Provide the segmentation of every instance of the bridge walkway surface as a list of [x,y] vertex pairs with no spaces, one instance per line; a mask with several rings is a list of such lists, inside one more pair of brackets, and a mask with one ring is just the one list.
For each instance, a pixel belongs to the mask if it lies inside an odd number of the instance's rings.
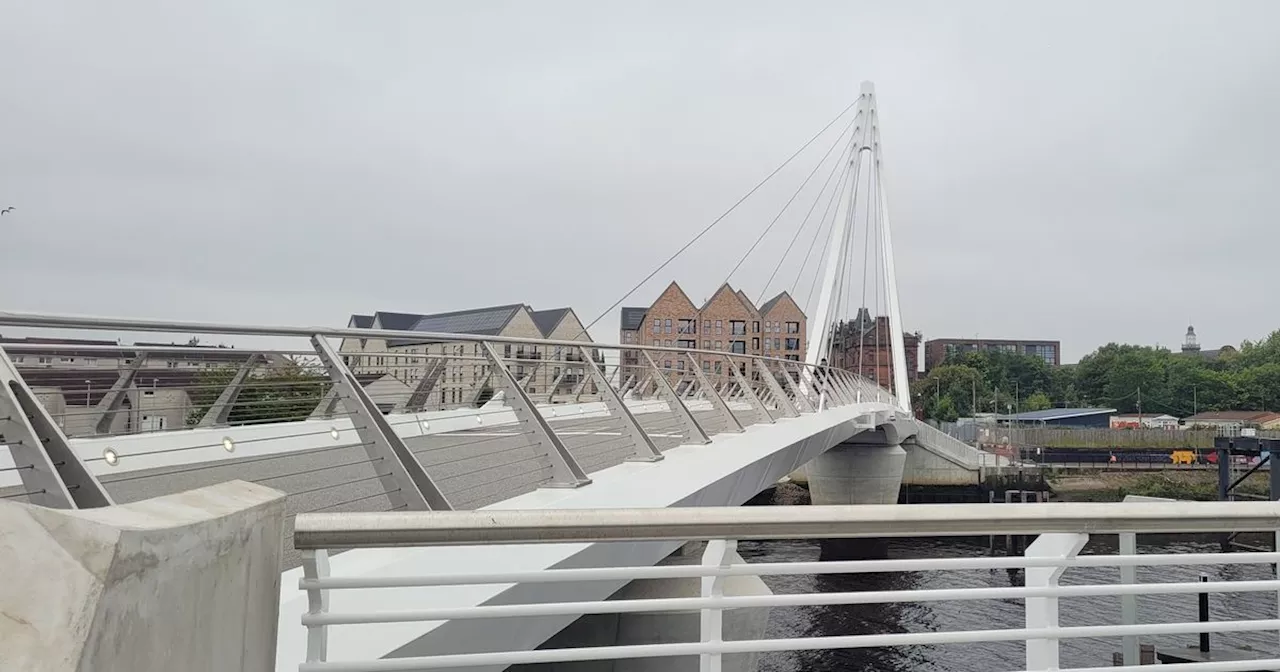
[[[0,497],[64,508],[83,508],[82,489],[58,487],[68,463],[82,466],[106,500],[123,504],[234,479],[248,480],[287,493],[285,536],[292,540],[292,521],[302,513],[371,511],[641,508],[738,505],[824,452],[856,435],[894,421],[902,412],[889,392],[849,372],[793,362],[707,351],[638,347],[642,364],[623,364],[620,347],[546,340],[485,338],[463,334],[195,324],[0,314],[0,325],[157,332],[180,338],[252,337],[258,339],[236,347],[241,360],[212,370],[204,366],[207,348],[172,346],[144,353],[158,370],[128,364],[131,387],[75,407],[78,394],[66,382],[81,372],[67,372],[61,380],[17,366],[7,353],[1,359],[12,382],[0,418],[29,409],[32,422],[5,425],[9,462],[0,464]],[[670,543],[542,545],[496,556],[481,548],[383,549],[345,552],[330,559],[334,570],[360,577],[391,576],[425,566],[503,566],[537,572],[553,566],[611,566],[656,562],[672,551]],[[474,641],[529,643],[564,626],[564,617],[543,616],[529,622],[411,624],[335,638],[332,650],[377,657]],[[338,601],[455,604],[516,603],[547,587],[517,586],[344,591]],[[307,599],[292,588],[303,572],[301,555],[288,545],[283,556],[280,622],[280,669],[292,669],[306,650],[295,625],[307,607]],[[353,342],[411,338],[439,344],[438,350],[397,354],[402,371],[362,377],[351,370],[355,355],[338,355]],[[428,396],[406,371],[441,365],[476,371],[467,394]],[[573,388],[520,371],[536,355],[552,368],[581,372]],[[409,399],[473,398],[485,391],[486,403],[442,403],[411,410]],[[192,362],[201,362],[201,373],[179,380],[157,371]],[[558,587],[586,598],[604,597],[617,585]],[[222,424],[202,422],[218,402],[231,404]],[[690,358],[688,368],[657,368],[656,359]],[[74,457],[54,460],[29,447],[42,445]],[[534,385],[563,390],[546,397],[534,393]],[[724,364],[697,368],[696,357]],[[230,368],[246,375],[218,376]],[[288,347],[302,339],[312,347]]]

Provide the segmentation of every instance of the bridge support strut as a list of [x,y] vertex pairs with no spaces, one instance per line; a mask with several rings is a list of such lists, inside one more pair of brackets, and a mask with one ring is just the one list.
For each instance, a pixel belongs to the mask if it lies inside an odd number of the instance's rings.
[[67,438],[22,378],[5,352],[0,348],[0,433],[8,447],[29,503],[50,508],[73,509],[104,507],[114,505],[112,498],[70,445]]
[[360,442],[371,461],[378,463],[374,468],[380,470],[380,481],[394,509],[406,508],[410,510],[452,510],[452,506],[372,400],[323,335],[312,335],[311,341],[321,361],[334,384],[336,394],[350,417]]

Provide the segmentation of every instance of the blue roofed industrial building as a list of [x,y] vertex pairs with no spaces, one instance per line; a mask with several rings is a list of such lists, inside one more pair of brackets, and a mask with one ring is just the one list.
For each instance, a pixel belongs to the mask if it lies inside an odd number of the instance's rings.
[[1110,423],[1110,416],[1117,411],[1113,408],[1057,408],[1037,411],[1032,411],[1015,414],[997,416],[997,421],[1003,424],[1021,424],[1043,426],[1068,427],[1108,427]]

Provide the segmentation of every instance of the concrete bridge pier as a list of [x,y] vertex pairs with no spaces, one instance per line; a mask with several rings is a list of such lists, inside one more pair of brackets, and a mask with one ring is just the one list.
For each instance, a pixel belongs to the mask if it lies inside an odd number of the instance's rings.
[[[891,504],[897,503],[907,457],[901,443],[907,438],[906,428],[893,423],[886,423],[871,431],[861,433],[820,455],[805,467],[812,505]],[[886,555],[886,543],[879,539],[825,540],[822,544],[822,559],[839,560],[882,558]]]

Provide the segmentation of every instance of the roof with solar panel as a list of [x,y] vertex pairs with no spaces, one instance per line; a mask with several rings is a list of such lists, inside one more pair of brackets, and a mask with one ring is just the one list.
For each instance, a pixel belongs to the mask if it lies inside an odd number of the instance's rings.
[[[365,316],[352,315],[351,324],[359,325],[364,323],[376,328],[406,331],[498,336],[518,311],[529,309],[523,304],[510,304],[505,305],[433,314],[400,313],[380,311],[374,313],[371,319]],[[406,338],[388,340],[387,346],[415,345],[439,342],[439,339],[425,339]]]

